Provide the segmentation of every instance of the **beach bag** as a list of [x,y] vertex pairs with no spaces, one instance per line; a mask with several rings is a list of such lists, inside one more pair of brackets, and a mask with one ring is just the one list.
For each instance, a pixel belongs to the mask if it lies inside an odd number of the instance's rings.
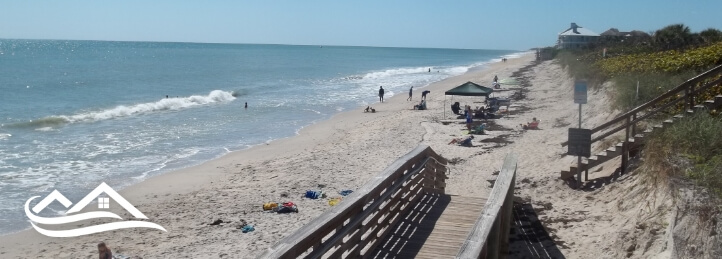
[[292,202],[288,202],[284,203],[280,206],[278,208],[276,212],[279,213],[283,213],[298,212],[297,206]]
[[313,199],[317,199],[322,197],[323,193],[324,192],[320,191],[307,190],[305,196],[307,198]]
[[269,203],[264,203],[263,206],[263,210],[265,211],[270,210],[274,210],[272,209],[278,207],[278,203],[274,202],[267,202]]

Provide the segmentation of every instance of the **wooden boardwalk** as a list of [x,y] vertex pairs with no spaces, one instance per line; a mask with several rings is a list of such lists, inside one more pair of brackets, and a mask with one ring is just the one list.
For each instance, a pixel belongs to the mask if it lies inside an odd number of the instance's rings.
[[427,194],[395,225],[392,229],[371,255],[374,258],[454,258],[457,254],[483,209],[486,199],[480,198],[432,194]]

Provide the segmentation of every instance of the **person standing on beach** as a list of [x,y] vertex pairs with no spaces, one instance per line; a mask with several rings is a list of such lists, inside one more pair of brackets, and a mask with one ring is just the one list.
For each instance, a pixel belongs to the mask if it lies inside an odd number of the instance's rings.
[[496,74],[493,80],[495,84],[496,83],[498,82],[498,78]]
[[407,101],[411,101],[412,97],[413,87],[412,85],[409,91],[409,98],[408,96]]
[[108,248],[104,242],[100,242],[97,246],[98,247],[99,257],[101,259],[113,259],[112,253],[110,249]]
[[382,86],[380,86],[379,92],[378,92],[380,100],[380,102],[384,103],[383,102],[384,94],[384,90]]

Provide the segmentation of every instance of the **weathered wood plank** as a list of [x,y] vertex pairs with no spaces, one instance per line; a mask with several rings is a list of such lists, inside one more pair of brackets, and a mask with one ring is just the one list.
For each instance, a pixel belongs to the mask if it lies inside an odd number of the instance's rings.
[[[513,154],[508,154],[505,159],[502,168],[495,185],[477,221],[457,255],[456,258],[470,259],[474,259],[482,257],[482,253],[486,245],[490,238],[498,238],[500,229],[499,225],[500,221],[499,218],[507,215],[507,213],[501,211],[502,206],[511,198],[509,194],[513,189],[516,172],[517,162],[517,157]],[[495,247],[487,249],[492,252],[499,248],[499,243]],[[497,232],[491,232],[494,228]],[[492,259],[497,257],[488,257]],[[498,243],[498,239],[494,242]]]

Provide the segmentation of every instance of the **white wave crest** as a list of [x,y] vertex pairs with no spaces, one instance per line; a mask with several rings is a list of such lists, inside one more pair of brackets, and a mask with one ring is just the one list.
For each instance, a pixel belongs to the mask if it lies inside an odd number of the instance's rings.
[[219,90],[214,90],[205,96],[195,95],[187,97],[173,98],[162,99],[156,102],[144,103],[127,106],[122,105],[110,109],[84,113],[68,116],[53,116],[53,117],[62,119],[70,123],[74,122],[97,121],[149,113],[166,110],[177,110],[206,104],[228,102],[237,99],[231,94],[233,93]]
[[402,68],[390,69],[383,71],[374,72],[368,73],[362,77],[368,79],[377,79],[390,77],[400,75],[412,74],[423,73],[427,73],[429,68],[427,67],[418,67],[414,68]]

